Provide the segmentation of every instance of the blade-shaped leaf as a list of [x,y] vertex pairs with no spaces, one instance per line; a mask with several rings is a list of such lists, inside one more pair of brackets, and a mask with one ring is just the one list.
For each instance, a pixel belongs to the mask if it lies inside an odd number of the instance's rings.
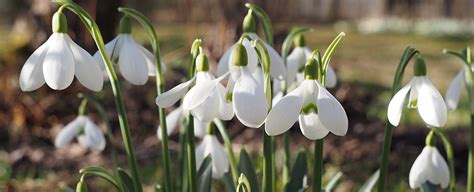
[[229,172],[228,172],[226,173],[225,173],[223,178],[222,179],[223,185],[224,183],[225,191],[230,192],[235,192],[236,188],[235,190],[235,183],[234,185],[232,177]]
[[128,191],[133,191],[133,181],[130,176],[126,171],[121,168],[117,168],[117,173],[119,178],[124,186],[124,188]]
[[108,172],[109,171],[101,167],[87,167],[82,169],[78,172],[83,175],[89,174],[100,177],[106,180],[110,183],[116,188],[120,191],[122,191],[123,190],[121,186],[122,186],[118,179],[114,176]]
[[197,180],[198,187],[198,191],[201,192],[209,192],[211,191],[212,183],[212,159],[210,155],[208,155],[203,161],[197,173],[198,182]]
[[338,184],[343,175],[342,172],[337,172],[329,181],[325,187],[325,191],[328,192],[332,191],[334,187]]
[[307,161],[306,152],[304,151],[300,151],[297,156],[296,160],[292,169],[290,180],[286,186],[285,185],[285,190],[286,192],[290,192],[297,191],[304,187],[305,183],[304,182],[305,176],[307,173]]
[[379,178],[380,172],[380,170],[378,170],[372,174],[369,178],[362,186],[359,190],[359,192],[371,192],[375,185],[376,185]]
[[240,153],[239,168],[240,173],[242,173],[246,176],[249,181],[252,191],[253,192],[259,192],[259,187],[255,169],[251,159],[247,152],[243,149],[242,149]]

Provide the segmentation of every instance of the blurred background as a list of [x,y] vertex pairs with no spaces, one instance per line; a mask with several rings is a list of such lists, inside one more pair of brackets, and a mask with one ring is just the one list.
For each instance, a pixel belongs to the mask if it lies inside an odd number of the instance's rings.
[[[241,22],[247,11],[244,4],[251,1],[262,7],[269,15],[274,26],[275,48],[279,50],[285,37],[293,27],[301,26],[312,27],[313,31],[305,34],[308,46],[324,50],[338,33],[343,31],[347,34],[332,60],[332,64],[338,76],[338,86],[330,90],[344,106],[348,114],[350,126],[346,137],[326,136],[325,152],[325,176],[329,178],[338,171],[343,172],[343,178],[335,191],[356,191],[378,167],[378,159],[382,143],[386,113],[393,76],[403,50],[410,45],[419,49],[427,62],[428,74],[443,96],[450,82],[462,66],[461,60],[441,53],[444,48],[460,50],[467,45],[474,46],[474,0],[274,0],[270,1],[210,0],[195,1],[191,0],[80,0],[80,4],[95,18],[107,42],[115,36],[120,16],[116,7],[125,6],[135,8],[149,17],[155,25],[160,39],[163,59],[169,69],[166,73],[166,90],[185,80],[189,49],[194,39],[202,37],[205,51],[209,54],[213,71],[216,63],[225,50],[237,40],[242,32]],[[75,118],[80,101],[76,95],[80,92],[92,94],[76,81],[64,91],[55,91],[45,86],[33,92],[22,93],[19,88],[18,80],[21,67],[32,52],[51,35],[51,17],[58,7],[48,0],[0,0],[0,191],[67,191],[74,187],[79,178],[78,171],[81,167],[95,165],[111,167],[108,148],[103,153],[91,152],[74,143],[65,148],[59,149],[54,148],[54,138],[65,124]],[[154,81],[152,77],[145,86],[133,86],[123,81],[123,89],[134,143],[144,182],[148,190],[161,180],[161,170],[160,143],[156,137],[158,121],[157,107],[154,103],[155,94]],[[421,122],[415,110],[403,116],[401,126],[395,129],[391,154],[389,185],[390,191],[408,191],[408,175],[410,167],[421,150],[428,130]],[[446,130],[453,144],[456,161],[456,174],[459,190],[465,186],[468,148],[468,132],[469,118],[468,103],[464,91],[458,110],[449,114]],[[261,165],[262,139],[262,129],[247,129],[235,120],[227,123],[237,153],[243,146],[253,155],[256,165]],[[69,24],[69,36],[91,53],[95,53],[96,49],[90,36],[77,17],[66,11]],[[102,92],[94,94],[105,106],[112,123],[116,140],[121,139],[110,87],[107,83]],[[302,148],[312,150],[312,143],[302,135],[296,126],[291,132],[292,152]],[[132,33],[139,42],[149,47],[145,33],[137,23]],[[111,190],[105,182],[90,180],[89,185],[100,191]],[[118,142],[120,164],[126,166],[124,147]],[[178,136],[171,136],[172,155],[176,155]],[[103,125],[93,110],[91,114],[97,123]],[[407,69],[405,81],[412,76],[412,69]],[[283,138],[278,138],[279,148]],[[438,149],[445,154],[441,144]]]

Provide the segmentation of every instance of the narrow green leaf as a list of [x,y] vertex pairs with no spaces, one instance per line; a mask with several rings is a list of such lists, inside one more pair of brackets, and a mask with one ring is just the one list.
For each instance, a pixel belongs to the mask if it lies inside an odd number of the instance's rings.
[[292,171],[290,179],[288,183],[285,187],[285,191],[287,192],[291,192],[300,190],[300,189],[304,188],[304,180],[307,173],[307,161],[306,152],[302,150],[298,154],[292,169]]
[[286,57],[288,56],[289,52],[290,49],[293,42],[293,40],[296,36],[301,34],[303,33],[312,30],[309,28],[297,28],[293,30],[287,35],[287,36],[284,41],[282,45],[281,53],[282,57],[286,64]]
[[209,192],[211,191],[212,183],[212,159],[210,155],[208,155],[203,161],[197,173],[197,177],[198,179],[197,183],[198,187],[198,192]]
[[359,192],[371,192],[372,190],[375,186],[379,178],[380,174],[380,170],[378,170],[372,174],[369,178],[362,186],[359,190]]
[[330,180],[325,187],[325,191],[328,192],[332,191],[335,186],[336,188],[336,186],[339,182],[343,175],[342,172],[337,172]]
[[133,181],[129,174],[124,170],[121,168],[117,168],[117,173],[120,180],[124,186],[125,189],[129,191],[133,191]]
[[100,167],[89,167],[79,170],[80,174],[84,175],[88,174],[100,177],[104,179],[110,183],[116,188],[120,191],[123,191],[122,186],[118,179],[114,176],[108,172],[109,171],[104,168]]
[[330,60],[334,53],[336,47],[342,40],[342,39],[345,35],[345,33],[344,32],[340,32],[336,37],[331,43],[326,50],[323,56],[322,57],[321,63],[323,67],[323,70],[326,71],[328,64]]
[[245,149],[242,149],[240,152],[239,168],[241,174],[242,173],[246,176],[249,181],[252,192],[259,192],[259,187],[255,169],[251,159],[247,152],[246,153]]
[[233,179],[230,173],[228,172],[226,173],[225,173],[223,178],[221,179],[224,185],[225,189],[226,192],[235,192],[236,188],[235,187],[235,183],[234,185]]
[[271,22],[269,17],[264,10],[260,7],[254,4],[250,3],[246,3],[245,6],[250,9],[253,10],[260,19],[260,21],[263,25],[264,33],[265,33],[266,41],[268,44],[273,45],[273,31]]

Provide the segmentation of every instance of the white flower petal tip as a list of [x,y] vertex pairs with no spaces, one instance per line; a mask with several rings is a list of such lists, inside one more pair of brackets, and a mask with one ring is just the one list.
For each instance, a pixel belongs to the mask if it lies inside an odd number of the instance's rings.
[[455,111],[459,102],[460,96],[461,96],[461,92],[464,82],[464,69],[460,71],[452,81],[449,86],[447,90],[445,99],[447,108],[451,111]]
[[447,110],[446,105],[441,95],[428,78],[424,77],[421,80],[421,84],[420,89],[418,92],[418,100],[417,107],[419,114],[425,123],[430,126],[438,127],[442,127],[445,125],[447,118]]
[[298,119],[304,100],[302,96],[302,90],[303,89],[299,88],[294,90],[287,95],[282,98],[270,111],[265,121],[265,131],[268,135],[273,136],[281,134],[289,130]]
[[[167,134],[169,136],[174,133],[179,126],[180,122],[182,121],[184,117],[183,112],[181,107],[179,107],[171,112],[166,116],[166,120]],[[157,130],[157,136],[159,140],[162,140],[162,133],[160,125]]]
[[233,93],[233,105],[236,115],[240,122],[246,126],[254,128],[258,128],[264,123],[267,113],[267,108],[266,97],[264,92],[264,88],[254,79],[247,68],[243,66],[240,78],[236,82],[234,86]]
[[82,135],[82,139],[78,139],[81,145],[82,145],[96,151],[102,151],[105,149],[106,143],[104,135],[102,131],[92,120],[88,119],[86,122],[84,130],[84,135]]
[[120,51],[119,60],[119,68],[122,75],[126,80],[132,84],[137,85],[141,85],[145,84],[148,79],[149,69],[146,61],[147,59],[143,51],[138,43],[136,43],[134,39],[128,34],[124,39],[124,41]]
[[425,146],[420,154],[416,159],[414,163],[411,168],[409,175],[409,184],[412,189],[419,188],[423,183],[428,182],[437,185],[441,185],[442,188],[446,188],[448,186],[450,178],[449,169],[447,163],[436,148],[432,146]]
[[69,46],[68,35],[63,33],[53,33],[48,41],[48,49],[44,58],[43,69],[43,74],[46,84],[51,88],[57,90],[62,90],[67,88],[72,82],[74,78],[75,66],[74,57],[71,50]]
[[55,147],[59,148],[63,147],[69,143],[80,133],[81,129],[83,129],[86,123],[87,119],[87,117],[83,116],[79,116],[65,126],[59,133],[56,137],[55,140]]
[[309,139],[314,140],[321,139],[325,137],[329,132],[327,128],[325,128],[321,121],[319,117],[320,116],[315,113],[311,113],[307,114],[300,114],[299,119],[300,129],[303,135]]
[[326,71],[325,87],[332,88],[334,88],[337,84],[337,77],[335,72],[333,68],[329,65],[328,64],[327,73]]
[[212,159],[212,177],[215,179],[221,179],[225,173],[229,171],[229,161],[223,147],[214,135],[206,135],[203,139],[201,144],[197,147],[195,152],[196,154],[196,163],[198,170],[203,161],[206,157],[210,155]]
[[192,79],[186,82],[180,84],[176,86],[168,91],[161,94],[156,97],[155,103],[160,107],[165,108],[170,107],[173,105],[180,99],[185,95],[188,90],[188,89],[192,84],[196,78],[192,78]]
[[48,49],[48,44],[49,40],[48,40],[37,49],[33,53],[27,60],[22,68],[21,72],[20,73],[19,84],[22,91],[32,91],[37,89],[42,86],[45,82],[43,74],[43,64],[44,58]]
[[402,88],[394,95],[389,103],[388,107],[387,116],[390,123],[394,126],[398,126],[401,118],[404,104],[406,97],[414,82],[413,78],[409,83]]
[[326,89],[320,85],[315,81],[318,86],[319,90],[318,98],[316,102],[318,107],[318,114],[323,125],[332,133],[339,136],[345,136],[348,130],[348,118],[346,113],[344,109],[340,103]]

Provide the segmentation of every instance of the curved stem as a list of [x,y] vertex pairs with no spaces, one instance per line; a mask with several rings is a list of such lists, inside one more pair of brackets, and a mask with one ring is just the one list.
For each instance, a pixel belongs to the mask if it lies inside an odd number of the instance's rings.
[[83,100],[87,101],[92,104],[98,113],[100,117],[104,123],[106,127],[106,134],[108,142],[110,147],[114,172],[115,173],[116,173],[118,166],[119,168],[118,163],[117,152],[113,135],[112,129],[105,110],[101,104],[96,100],[92,97],[85,94],[79,93],[79,97],[83,98]]
[[[377,189],[380,192],[385,191],[385,179],[387,174],[388,166],[388,162],[390,151],[392,139],[392,132],[394,127],[389,123],[387,118],[385,128],[383,144],[382,151],[382,155],[380,165],[380,172]],[[391,92],[392,98],[396,94],[401,87],[402,82],[405,69],[412,57],[419,53],[419,51],[412,47],[407,47],[405,50],[397,67],[393,83]]]
[[117,178],[111,174],[107,172],[107,170],[101,167],[88,167],[84,168],[79,171],[81,175],[81,181],[87,175],[92,175],[100,177],[104,179],[113,185],[118,191],[123,192],[125,191]]
[[[276,177],[275,175],[276,171],[275,166],[274,143],[274,137],[268,135],[264,132],[263,146],[264,154],[264,160],[263,165],[264,163],[263,174],[262,191],[266,192],[270,192],[275,191],[274,186],[275,188],[275,181]],[[267,102],[267,107],[269,112],[271,110],[272,102],[271,82],[270,71],[270,58],[267,50],[261,39],[257,39],[252,41],[252,45],[257,52],[259,57],[259,60],[262,64],[264,75],[264,91],[266,96]]]
[[263,25],[263,27],[265,35],[265,39],[268,44],[273,45],[273,31],[271,21],[269,17],[263,9],[256,5],[251,3],[247,3],[244,5],[248,8],[253,10],[260,19],[260,20]]
[[[152,24],[146,16],[139,12],[134,9],[121,7],[117,10],[131,16],[139,22],[148,34],[149,40],[152,46],[155,59],[155,66],[156,82],[157,96],[164,92],[164,81],[161,62],[161,56],[160,52],[159,41],[155,29]],[[164,190],[168,192],[174,191],[171,183],[172,179],[170,156],[168,144],[168,132],[167,128],[165,112],[164,108],[159,107],[159,119],[161,130],[161,135],[163,136],[161,141],[162,151],[162,157],[164,172]]]
[[239,172],[237,168],[237,161],[234,154],[232,146],[232,143],[227,131],[227,130],[221,120],[220,120],[216,118],[214,121],[213,121],[216,126],[222,137],[223,138],[230,164],[232,176],[234,182],[235,184],[238,180],[238,174]]
[[129,166],[131,170],[134,185],[136,192],[141,192],[142,188],[139,175],[138,167],[132,144],[130,130],[128,124],[125,107],[122,94],[120,82],[119,82],[111,61],[109,57],[106,52],[104,42],[100,31],[97,25],[92,17],[83,9],[78,5],[70,1],[66,0],[56,0],[54,1],[62,5],[63,7],[67,8],[78,16],[84,24],[89,31],[104,61],[109,77],[113,93],[118,114],[118,117],[121,130],[122,136],[128,159]]
[[443,143],[446,153],[449,166],[450,177],[449,190],[451,192],[455,192],[455,164],[453,150],[452,146],[449,140],[445,134],[444,131],[439,128],[430,128],[440,137],[443,142]]

